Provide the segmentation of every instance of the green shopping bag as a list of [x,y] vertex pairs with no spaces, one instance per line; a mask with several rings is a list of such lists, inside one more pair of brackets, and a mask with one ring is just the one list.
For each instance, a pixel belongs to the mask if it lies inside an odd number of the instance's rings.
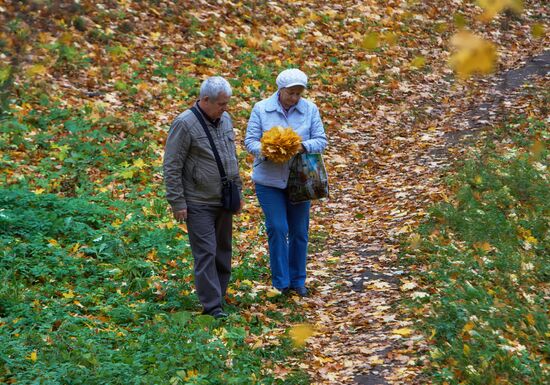
[[325,198],[329,196],[328,178],[322,157],[320,153],[305,153],[296,155],[291,161],[290,166],[290,172],[288,184],[288,193],[290,202],[297,203],[318,199]]

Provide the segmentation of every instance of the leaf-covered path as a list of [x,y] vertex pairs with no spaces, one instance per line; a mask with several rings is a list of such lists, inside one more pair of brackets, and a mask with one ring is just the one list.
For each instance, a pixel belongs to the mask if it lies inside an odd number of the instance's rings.
[[[330,202],[316,206],[320,217],[318,227],[328,232],[327,249],[315,255],[311,264],[318,292],[306,305],[313,310],[311,320],[318,326],[319,332],[312,342],[312,359],[308,366],[312,376],[320,383],[396,384],[424,383],[419,376],[422,364],[421,354],[425,347],[425,336],[416,335],[411,327],[413,321],[402,314],[399,302],[404,296],[421,296],[426,293],[419,290],[416,282],[408,280],[406,274],[396,263],[398,249],[396,242],[400,234],[409,233],[429,203],[444,199],[445,192],[438,182],[445,165],[464,152],[465,143],[458,141],[465,136],[480,133],[480,129],[496,124],[508,114],[504,112],[505,107],[514,106],[513,114],[529,114],[525,101],[538,97],[529,93],[529,83],[549,76],[549,52],[529,59],[527,64],[494,77],[479,93],[485,96],[465,110],[456,109],[452,114],[453,105],[438,107],[431,103],[424,105],[424,109],[437,108],[440,115],[425,127],[407,137],[394,135],[395,127],[384,121],[374,119],[352,127],[339,134],[331,150],[333,185]],[[435,128],[444,126],[442,121],[451,122],[454,129],[442,131]],[[397,147],[396,151],[382,150],[379,146],[384,143]],[[373,142],[372,131],[362,127],[374,127],[380,139]],[[398,115],[394,121],[403,121]],[[369,147],[371,151],[358,151]]]

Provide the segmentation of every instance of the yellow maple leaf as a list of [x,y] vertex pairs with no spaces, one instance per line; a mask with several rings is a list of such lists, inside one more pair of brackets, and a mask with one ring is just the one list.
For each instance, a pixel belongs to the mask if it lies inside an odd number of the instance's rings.
[[379,38],[378,34],[373,32],[366,35],[363,39],[361,43],[361,45],[364,49],[373,50],[377,48],[379,43]]
[[299,324],[294,326],[290,329],[289,334],[292,339],[295,346],[303,346],[308,338],[314,334],[314,327],[309,324]]
[[497,52],[493,43],[465,30],[454,35],[451,40],[451,44],[455,51],[449,60],[450,66],[457,72],[458,76],[464,79],[469,77],[473,74],[477,73],[482,74],[487,74],[493,72],[496,64]]
[[531,245],[536,245],[538,244],[538,240],[534,237],[529,229],[524,229],[522,226],[518,227],[518,234],[528,243],[533,244]]
[[125,171],[120,172],[120,176],[125,179],[129,179],[133,178],[134,174],[134,171],[130,169],[123,170]]
[[282,292],[275,288],[272,288],[268,290],[266,294],[268,296],[266,297],[272,298],[281,294],[281,293]]
[[147,255],[147,259],[150,260],[154,261],[157,260],[157,249],[152,249]]
[[133,162],[133,166],[138,168],[141,169],[146,166],[145,161],[144,163],[143,159],[139,158]]
[[53,239],[49,239],[48,242],[51,245],[56,247],[59,246],[59,242],[58,244],[57,240]]
[[538,244],[538,240],[532,236],[527,236],[525,239],[525,241],[533,245],[537,245]]
[[434,348],[430,353],[430,355],[433,359],[437,359],[443,356],[443,353],[438,348]]
[[392,32],[385,32],[383,36],[383,40],[389,45],[393,45],[397,43],[398,39],[398,35],[396,33]]
[[68,290],[70,291],[68,293],[64,293],[62,294],[64,298],[69,299],[75,298],[73,297],[75,296],[72,290]]
[[38,33],[38,41],[43,44],[47,44],[52,42],[54,39],[54,37],[49,33],[45,32],[42,32]]
[[373,365],[374,366],[378,365],[382,365],[384,362],[383,358],[382,360],[378,355],[372,355],[374,356],[370,356],[368,360],[369,364]]
[[68,45],[70,45],[71,44],[73,40],[73,36],[72,34],[68,32],[64,32],[58,37],[58,41],[63,44]]
[[204,64],[209,67],[218,68],[222,67],[223,63],[218,60],[214,58],[204,58],[202,59]]
[[410,248],[413,250],[417,249],[420,247],[422,239],[420,235],[416,233],[414,233],[409,236],[409,240]]
[[414,68],[420,69],[420,68],[424,67],[424,66],[426,62],[426,58],[423,56],[417,56],[410,62],[410,66]]
[[36,64],[31,66],[26,69],[26,74],[31,77],[33,77],[37,75],[43,75],[47,73],[47,69],[44,65],[38,64]]
[[263,43],[263,39],[259,36],[248,36],[246,40],[246,44],[248,48],[256,48],[260,47]]
[[474,322],[470,321],[469,321],[464,325],[463,329],[463,332],[468,332],[474,328],[475,326]]
[[402,335],[400,336],[406,337],[410,336],[412,334],[413,330],[409,328],[401,328],[392,331],[393,334]]
[[198,370],[194,369],[190,369],[192,370],[188,370],[184,379],[184,381],[188,381],[192,379],[194,377],[198,376]]
[[97,188],[96,186],[97,191],[102,192],[106,192],[110,190],[106,187],[101,187]]
[[533,158],[538,159],[540,158],[545,148],[545,143],[540,140],[535,140],[532,146],[531,147],[531,153]]
[[545,33],[545,26],[541,23],[536,23],[532,25],[531,30],[532,35],[536,38],[540,38],[544,37]]
[[31,352],[29,356],[26,358],[34,362],[38,361],[37,360],[37,351],[32,351],[34,352]]
[[280,126],[274,126],[263,134],[261,140],[262,150],[262,154],[272,161],[278,163],[283,163],[289,160],[297,153],[301,146],[301,137],[290,127],[284,128]]
[[480,249],[481,250],[487,252],[491,251],[492,247],[490,243],[486,242],[477,242],[473,244],[474,248]]

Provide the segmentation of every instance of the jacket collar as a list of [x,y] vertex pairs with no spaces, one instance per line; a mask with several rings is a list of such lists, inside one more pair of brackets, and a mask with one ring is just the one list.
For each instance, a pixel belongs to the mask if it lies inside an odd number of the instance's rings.
[[[278,111],[283,114],[284,114],[283,108],[279,102],[278,97],[279,97],[278,92],[275,92],[272,96],[267,99],[266,107],[266,111],[269,112]],[[306,102],[302,99],[304,98],[300,98],[298,102],[295,106],[293,106],[299,113],[304,114],[306,110]]]
[[200,106],[199,104],[199,100],[197,100],[195,104],[195,105],[200,112],[206,120],[207,121],[213,125],[214,127],[218,127],[219,124],[221,120],[221,118],[214,120],[211,119],[203,110]]

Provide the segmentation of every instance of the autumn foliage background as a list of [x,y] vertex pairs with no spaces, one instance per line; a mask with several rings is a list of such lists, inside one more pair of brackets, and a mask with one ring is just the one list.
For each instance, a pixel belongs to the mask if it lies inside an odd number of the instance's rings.
[[[396,383],[543,384],[548,378],[547,258],[548,242],[548,77],[541,76],[511,95],[495,95],[496,75],[517,67],[548,48],[548,4],[544,1],[366,1],[321,2],[209,1],[0,1],[0,149],[0,280],[0,383],[29,383],[183,383],[354,383],[363,377]],[[173,222],[164,199],[161,170],[164,140],[171,120],[196,100],[200,83],[207,75],[227,76],[234,90],[230,108],[240,145],[239,156],[248,204],[236,221],[234,272],[228,300],[231,316],[226,324],[199,314],[191,275],[192,261],[184,227]],[[325,158],[332,184],[330,201],[313,204],[309,272],[314,295],[311,299],[286,298],[270,290],[265,231],[250,181],[251,161],[241,145],[252,104],[274,92],[277,73],[288,67],[300,67],[311,79],[306,95],[319,106],[330,143]],[[482,121],[484,136],[470,149],[447,139],[463,129],[475,106],[485,101],[492,111]],[[460,168],[451,162],[456,158],[468,161]]]

